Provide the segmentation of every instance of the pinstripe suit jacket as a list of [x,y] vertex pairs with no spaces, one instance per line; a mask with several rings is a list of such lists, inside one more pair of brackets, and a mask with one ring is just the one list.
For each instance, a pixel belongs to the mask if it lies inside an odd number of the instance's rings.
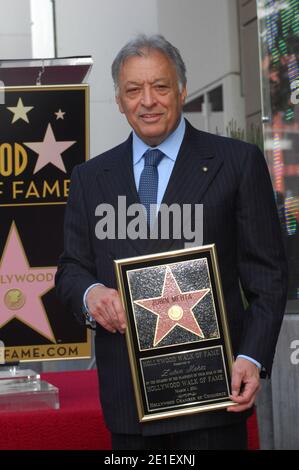
[[[269,375],[270,373],[277,339],[284,311],[287,281],[287,268],[273,193],[266,163],[263,156],[257,147],[246,143],[198,131],[187,122],[185,136],[163,200],[164,203],[193,204],[201,202],[204,206],[204,244],[215,243],[217,248],[224,293],[234,353],[251,356],[261,363]],[[100,282],[109,287],[116,287],[113,265],[113,259],[182,248],[185,240],[98,240],[95,235],[95,226],[98,219],[95,215],[96,206],[101,203],[108,203],[117,207],[117,196],[126,196],[128,205],[138,202],[132,167],[132,137],[117,147],[75,168],[73,173],[65,220],[65,249],[60,259],[56,279],[58,295],[82,322],[82,300],[86,288],[93,283]],[[248,412],[239,414],[219,411],[143,424],[138,423],[125,340],[121,334],[111,334],[97,325],[95,342],[101,399],[106,422],[112,432],[125,433],[159,434],[222,425],[241,420],[248,416]],[[240,281],[250,306],[244,311],[239,285]]]

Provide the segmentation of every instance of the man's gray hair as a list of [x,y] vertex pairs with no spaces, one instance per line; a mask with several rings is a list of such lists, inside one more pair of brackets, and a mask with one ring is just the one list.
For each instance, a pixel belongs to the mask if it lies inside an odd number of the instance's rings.
[[112,76],[116,92],[118,92],[119,84],[119,75],[121,67],[129,57],[136,56],[142,57],[146,54],[145,50],[158,50],[170,59],[176,68],[180,90],[185,86],[187,81],[186,76],[186,68],[181,56],[179,50],[175,47],[161,35],[155,35],[149,36],[141,34],[126,44],[118,53],[112,64]]

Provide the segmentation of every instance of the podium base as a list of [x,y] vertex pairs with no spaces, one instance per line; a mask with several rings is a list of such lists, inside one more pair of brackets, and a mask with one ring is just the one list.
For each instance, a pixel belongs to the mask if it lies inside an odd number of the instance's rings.
[[40,375],[31,370],[22,370],[14,367],[9,369],[0,371],[0,412],[28,411],[46,409],[59,409],[59,392],[58,388],[40,379]]

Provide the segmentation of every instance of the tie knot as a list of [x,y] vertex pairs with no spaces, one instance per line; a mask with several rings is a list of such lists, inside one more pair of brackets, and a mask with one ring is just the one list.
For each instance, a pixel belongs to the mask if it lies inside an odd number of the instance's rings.
[[145,162],[145,166],[150,166],[157,167],[162,159],[164,155],[159,149],[155,149],[151,150],[147,150],[144,155]]

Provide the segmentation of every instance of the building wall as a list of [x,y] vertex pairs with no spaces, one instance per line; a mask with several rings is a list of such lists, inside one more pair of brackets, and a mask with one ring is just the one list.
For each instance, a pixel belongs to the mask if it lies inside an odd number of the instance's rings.
[[231,120],[235,121],[239,127],[244,128],[245,124],[244,115],[244,99],[242,95],[240,76],[240,59],[239,38],[238,5],[236,0],[189,0],[185,2],[178,0],[164,0],[158,2],[158,30],[163,34],[179,48],[186,63],[188,83],[188,93],[187,102],[222,84],[224,104],[222,123],[217,116],[212,116],[212,119],[202,119],[202,116],[194,114],[187,116],[195,125],[199,124],[205,130],[215,131],[216,124],[221,133],[225,133],[226,128]]
[[88,82],[91,88],[91,156],[94,156],[116,145],[126,138],[130,130],[125,118],[119,112],[114,100],[114,92],[110,70],[112,61],[122,45],[139,32],[152,33],[157,33],[158,29],[156,0],[128,0],[122,1],[114,0],[68,0],[56,1],[57,39],[57,46],[58,56],[83,55],[92,55],[94,63]]
[[261,126],[261,89],[260,82],[259,59],[258,33],[256,0],[238,0],[239,6],[239,19],[240,35],[242,83],[242,87],[245,99],[245,110],[246,124],[248,129],[252,125]]
[[238,31],[237,9],[235,0],[188,0],[184,3],[180,0],[164,0],[158,2],[158,30],[177,46],[185,59],[188,72],[188,90],[191,95],[222,77],[233,72],[239,73],[240,69],[239,60]]
[[10,1],[0,0],[0,12],[1,16],[0,31],[0,59],[18,59],[31,58],[32,49],[31,44],[31,29],[30,6],[30,0],[8,0]]

